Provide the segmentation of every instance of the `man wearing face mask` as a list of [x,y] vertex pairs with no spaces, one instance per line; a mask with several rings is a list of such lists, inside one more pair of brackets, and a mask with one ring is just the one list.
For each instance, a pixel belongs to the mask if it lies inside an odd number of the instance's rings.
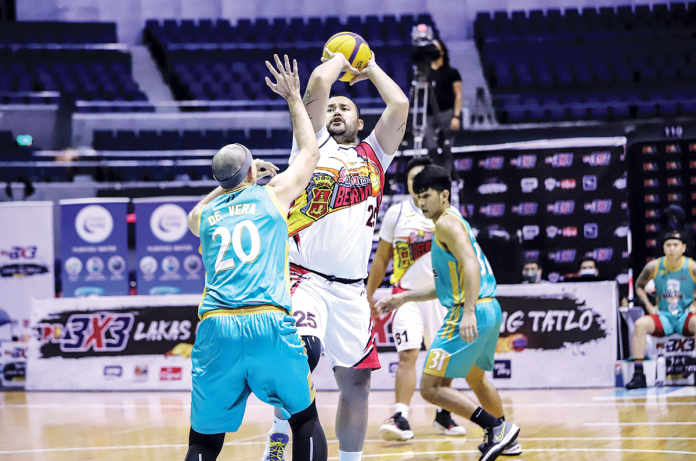
[[599,281],[599,272],[597,267],[597,263],[595,259],[587,257],[581,261],[579,270],[578,275],[579,279],[583,281]]
[[523,266],[522,275],[523,281],[521,282],[525,284],[532,283],[546,283],[546,281],[541,279],[543,271],[537,259],[529,259],[525,261]]

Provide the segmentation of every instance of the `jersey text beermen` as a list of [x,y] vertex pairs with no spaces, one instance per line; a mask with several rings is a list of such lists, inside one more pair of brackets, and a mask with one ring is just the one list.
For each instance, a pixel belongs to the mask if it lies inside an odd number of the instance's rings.
[[291,313],[291,304],[289,284],[287,225],[285,216],[277,203],[273,189],[268,186],[253,185],[215,197],[201,212],[199,227],[202,257],[206,271],[205,291],[199,309],[199,315],[211,310],[223,308],[233,309],[248,306],[269,304],[281,307]]
[[690,263],[691,259],[687,257],[682,257],[679,267],[672,270],[668,270],[665,265],[665,258],[661,257],[658,262],[654,276],[655,287],[658,300],[657,306],[661,314],[666,314],[678,317],[684,313],[692,305],[694,298],[695,281],[696,274],[693,274],[690,269]]
[[[437,234],[435,231],[431,253],[434,271],[437,295],[442,305],[449,308],[464,302],[466,294],[463,268],[459,265],[457,260],[451,252],[444,249],[437,239]],[[480,267],[480,289],[476,299],[496,297],[497,283],[489,263],[477,242],[469,224],[456,208],[450,206],[443,215],[448,214],[456,217],[462,224],[474,248]]]
[[[374,132],[364,141],[356,146],[339,146],[324,126],[316,135],[320,148],[320,159],[307,188],[292,204],[288,219],[290,242],[290,262],[300,266],[326,275],[349,279],[358,279],[367,277],[367,267],[371,249],[373,232],[382,196],[384,172],[393,158],[384,152],[377,142]],[[290,162],[300,153],[294,139]]]
[[434,223],[423,215],[422,211],[416,206],[412,198],[391,206],[387,211],[383,219],[379,234],[380,239],[392,244],[393,254],[393,272],[390,282],[393,286],[397,284],[402,288],[410,290],[422,288],[430,282],[432,275],[432,266],[430,254],[434,229]]

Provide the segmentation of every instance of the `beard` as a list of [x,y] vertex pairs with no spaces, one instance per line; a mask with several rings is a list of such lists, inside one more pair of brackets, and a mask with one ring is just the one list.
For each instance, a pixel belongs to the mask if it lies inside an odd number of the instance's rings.
[[357,127],[348,127],[344,121],[341,126],[333,126],[333,122],[328,124],[327,129],[329,133],[335,141],[339,144],[355,144],[357,137]]

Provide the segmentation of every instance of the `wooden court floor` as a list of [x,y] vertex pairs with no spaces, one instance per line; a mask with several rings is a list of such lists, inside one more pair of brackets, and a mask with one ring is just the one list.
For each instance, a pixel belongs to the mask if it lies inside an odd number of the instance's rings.
[[[521,457],[500,459],[545,460],[696,460],[696,387],[670,388],[629,391],[613,389],[539,390],[501,391],[507,417],[521,427],[520,442],[524,451]],[[40,393],[0,392],[0,460],[25,461],[115,461],[128,460],[155,461],[184,459],[189,426],[190,396],[185,392]],[[482,441],[482,431],[470,422],[456,419],[469,430],[466,437],[451,438],[439,434],[431,427],[435,410],[415,394],[409,420],[416,435],[412,441],[401,443],[381,441],[377,429],[390,414],[393,392],[375,391],[370,395],[370,416],[363,459],[385,461],[478,460],[477,445]],[[243,425],[237,433],[228,435],[219,460],[256,461],[260,459],[272,412],[270,408],[253,397],[249,401]],[[319,411],[329,442],[329,459],[337,460],[338,450],[334,427],[337,392],[319,392],[318,397]]]

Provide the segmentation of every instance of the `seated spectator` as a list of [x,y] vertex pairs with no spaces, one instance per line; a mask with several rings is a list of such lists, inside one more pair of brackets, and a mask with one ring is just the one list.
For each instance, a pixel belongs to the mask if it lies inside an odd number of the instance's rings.
[[[636,321],[631,342],[634,365],[634,375],[626,385],[627,389],[646,388],[646,380],[643,370],[643,364],[646,346],[646,336],[649,334],[656,337],[661,337],[677,334],[693,337],[696,332],[696,307],[694,303],[694,291],[696,287],[696,261],[684,256],[686,244],[684,235],[675,230],[666,234],[663,246],[664,256],[649,262],[643,269],[636,282],[635,292],[644,304],[647,314]],[[656,306],[651,302],[646,293],[646,286],[650,280],[654,280],[656,292]]]
[[600,281],[599,273],[596,260],[590,257],[586,257],[581,261],[578,274],[578,281]]
[[523,281],[522,283],[548,283],[542,279],[543,270],[538,260],[534,259],[529,259],[524,262],[522,273]]

